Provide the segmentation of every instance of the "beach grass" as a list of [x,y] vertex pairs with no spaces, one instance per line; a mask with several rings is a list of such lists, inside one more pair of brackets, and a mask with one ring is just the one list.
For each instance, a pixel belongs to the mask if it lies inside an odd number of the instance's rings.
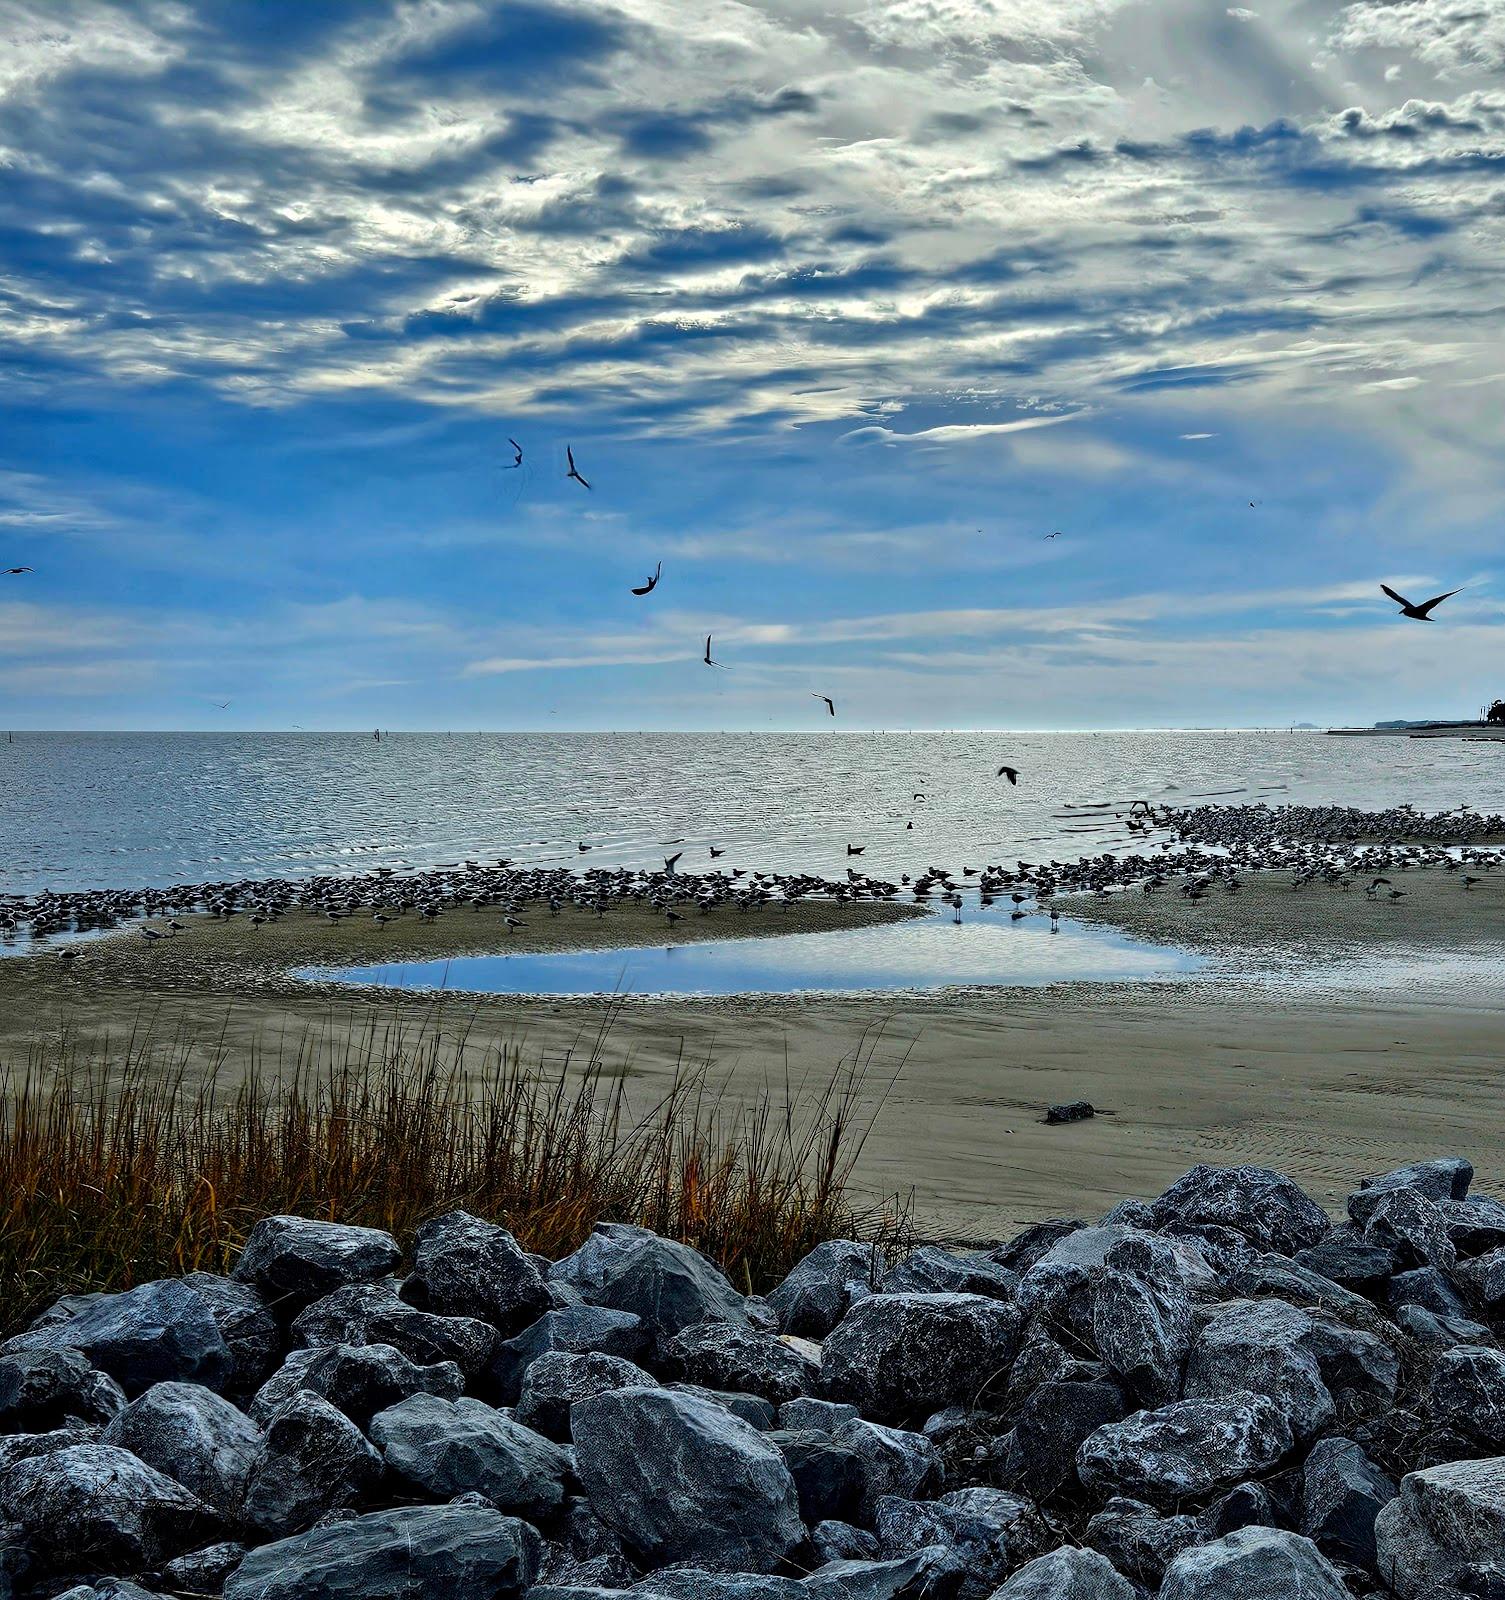
[[907,1235],[907,1206],[859,1200],[850,1187],[852,1169],[871,1125],[871,1049],[859,1050],[817,1084],[785,1081],[752,1100],[721,1094],[714,1061],[686,1062],[647,1104],[634,1104],[631,1075],[607,1070],[604,1049],[613,1016],[561,1058],[533,1060],[525,1041],[474,1047],[376,1021],[281,1042],[230,1069],[202,1071],[204,1040],[158,1037],[149,1017],[124,1038],[82,1044],[63,1033],[0,1067],[0,1327],[14,1332],[61,1294],[120,1289],[159,1277],[230,1270],[257,1219],[284,1212],[387,1229],[405,1243],[425,1220],[459,1206],[509,1227],[526,1248],[555,1259],[577,1246],[600,1219],[637,1223],[705,1251],[745,1293],[767,1289],[823,1238],[854,1235],[897,1246]]

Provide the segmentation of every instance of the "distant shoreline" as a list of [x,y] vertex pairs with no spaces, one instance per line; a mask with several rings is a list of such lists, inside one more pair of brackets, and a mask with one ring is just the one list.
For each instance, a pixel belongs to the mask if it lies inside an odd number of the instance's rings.
[[1475,739],[1490,742],[1505,741],[1505,725],[1476,722],[1438,722],[1379,727],[1331,728],[1326,730],[1327,734],[1348,737],[1386,737]]

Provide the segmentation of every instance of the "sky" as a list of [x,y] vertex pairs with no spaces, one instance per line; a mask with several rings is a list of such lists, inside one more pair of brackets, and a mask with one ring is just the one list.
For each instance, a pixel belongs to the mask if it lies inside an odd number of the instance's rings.
[[[1243,726],[1470,713],[1505,690],[1501,419],[1505,414],[1505,0],[1283,0],[1233,7],[1196,0],[318,0],[0,0],[0,564],[36,570],[0,580],[0,726],[12,728],[853,728]],[[1417,597],[1468,585],[1425,625],[1398,618],[1380,582]],[[565,478],[567,445],[591,489]]]

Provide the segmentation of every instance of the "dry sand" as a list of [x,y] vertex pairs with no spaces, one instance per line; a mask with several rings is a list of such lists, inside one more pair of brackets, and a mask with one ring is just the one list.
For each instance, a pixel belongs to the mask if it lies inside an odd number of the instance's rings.
[[[1068,914],[1116,922],[1137,935],[1219,951],[1212,974],[1161,984],[815,999],[631,1001],[612,1020],[605,1057],[647,1100],[684,1059],[714,1058],[716,1076],[737,1099],[802,1081],[823,1083],[844,1060],[867,1063],[865,1101],[878,1115],[858,1172],[869,1192],[911,1191],[924,1230],[946,1238],[991,1239],[1046,1214],[1097,1215],[1125,1195],[1153,1195],[1194,1161],[1273,1163],[1335,1207],[1357,1178],[1414,1157],[1456,1150],[1490,1171],[1505,1165],[1505,1108],[1498,1079],[1505,1050],[1505,994],[1497,982],[1449,989],[1427,981],[1428,970],[1468,950],[1484,964],[1505,954],[1505,872],[1465,894],[1455,873],[1419,871],[1396,875],[1405,900],[1367,903],[1361,889],[1292,888],[1280,876],[1248,877],[1245,890],[1190,903],[1172,892],[1069,903]],[[0,1062],[21,1060],[26,1040],[59,1028],[118,1034],[145,1011],[157,1030],[223,1038],[232,1061],[316,1033],[342,1037],[375,1021],[479,1044],[521,1039],[532,1056],[554,1067],[600,1027],[601,1002],[407,996],[376,999],[301,988],[276,975],[278,964],[334,958],[323,940],[358,936],[292,920],[256,934],[242,923],[206,924],[169,951],[127,935],[118,952],[92,951],[84,972],[67,976],[54,958],[0,961]],[[530,919],[529,948],[562,948],[564,941],[662,942],[656,926],[636,930],[623,921]],[[382,934],[387,956],[496,946],[494,915],[487,930],[440,922],[421,950]],[[708,919],[690,931],[702,935],[777,931],[783,912]],[[1042,1123],[1049,1102],[1087,1097],[1106,1114],[1065,1128]],[[1414,979],[1349,980],[1393,955],[1411,963]],[[1285,976],[1273,986],[1248,974],[1273,968]],[[341,945],[343,959],[369,959],[369,951]],[[823,907],[818,916],[849,920],[855,913]]]

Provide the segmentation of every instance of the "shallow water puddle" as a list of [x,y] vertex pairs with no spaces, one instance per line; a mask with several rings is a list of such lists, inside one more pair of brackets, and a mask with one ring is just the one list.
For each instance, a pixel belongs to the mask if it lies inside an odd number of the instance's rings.
[[297,977],[356,985],[514,995],[593,995],[617,993],[718,996],[722,995],[939,989],[952,986],[1038,986],[1061,981],[1113,981],[1168,976],[1200,969],[1206,960],[1187,952],[1133,940],[1107,927],[1063,921],[1055,934],[1042,914],[1011,922],[1008,909],[965,907],[960,927],[947,913],[908,922],[837,931],[570,952],[501,954],[382,964],[342,969],[301,969]]

